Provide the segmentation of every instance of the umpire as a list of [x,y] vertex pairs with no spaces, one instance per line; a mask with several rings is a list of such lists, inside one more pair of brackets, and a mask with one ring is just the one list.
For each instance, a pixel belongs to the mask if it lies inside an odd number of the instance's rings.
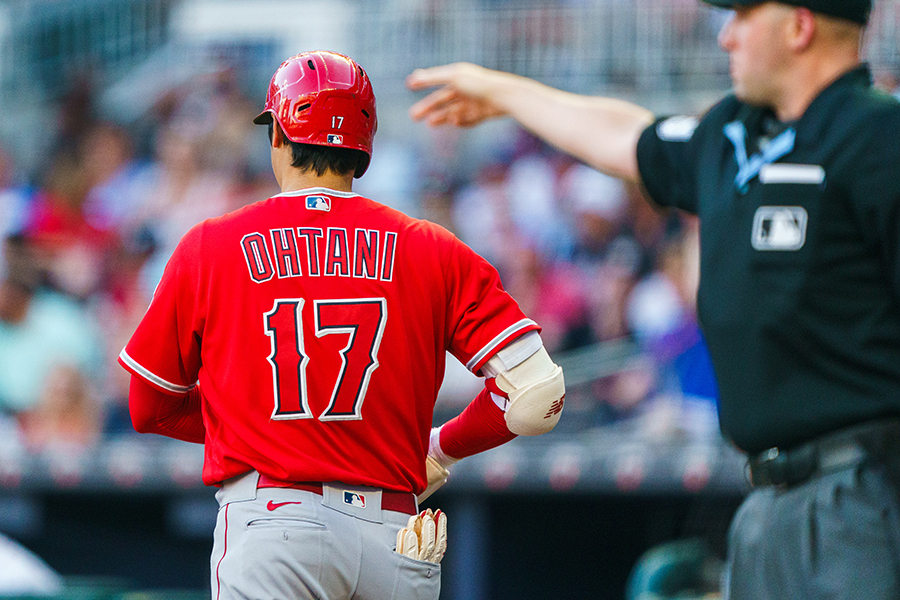
[[525,78],[464,63],[417,70],[407,80],[412,89],[441,86],[411,108],[411,117],[433,124],[474,125],[493,117],[511,116],[540,137],[605,172],[642,184],[655,203],[697,214],[701,223],[701,273],[697,308],[712,355],[720,387],[720,421],[724,435],[746,452],[753,489],[732,521],[725,583],[727,597],[733,600],[802,599],[900,599],[900,424],[900,103],[871,87],[871,74],[858,54],[871,0],[705,0],[734,11],[720,32],[719,44],[729,54],[733,91],[701,117],[656,118],[641,107],[614,99],[579,96]]

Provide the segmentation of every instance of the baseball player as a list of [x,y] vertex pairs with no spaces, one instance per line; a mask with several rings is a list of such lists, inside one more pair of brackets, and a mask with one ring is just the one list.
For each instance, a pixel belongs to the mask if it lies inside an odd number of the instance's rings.
[[[366,72],[352,59],[327,51],[302,53],[283,62],[271,80],[264,110],[254,121],[269,126],[272,166],[281,194],[199,224],[184,236],[168,263],[148,311],[118,360],[132,375],[130,409],[135,429],[206,445],[203,482],[216,487],[220,508],[211,559],[212,597],[218,600],[245,598],[411,599],[439,598],[440,560],[446,547],[446,517],[439,511],[419,511],[418,503],[446,480],[449,466],[465,456],[497,446],[517,436],[548,432],[559,418],[564,396],[563,374],[544,351],[537,326],[504,290],[494,269],[444,228],[408,216],[352,192],[352,181],[368,169],[377,120],[374,94]],[[447,350],[474,372],[489,376],[489,386],[458,417],[432,430],[433,408],[443,377]]]
[[732,521],[725,593],[731,600],[836,599],[900,599],[900,211],[900,102],[872,89],[870,71],[860,60],[860,44],[871,7],[871,0],[706,0],[734,11],[719,34],[719,43],[729,56],[734,91],[698,119],[684,116],[656,119],[642,107],[609,98],[589,98],[556,90],[521,77],[462,64],[419,70],[409,77],[411,87],[443,86],[412,108],[412,116],[436,124],[473,125],[492,116],[511,115],[531,131],[605,172],[642,184],[656,203],[698,214],[701,225],[701,271],[697,306],[720,386],[720,424],[725,435],[747,453],[754,488]]

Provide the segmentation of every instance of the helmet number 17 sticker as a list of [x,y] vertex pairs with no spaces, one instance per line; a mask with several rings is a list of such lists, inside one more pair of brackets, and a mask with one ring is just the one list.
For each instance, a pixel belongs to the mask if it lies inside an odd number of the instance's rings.
[[343,116],[332,116],[331,123],[333,129],[341,129],[344,118]]

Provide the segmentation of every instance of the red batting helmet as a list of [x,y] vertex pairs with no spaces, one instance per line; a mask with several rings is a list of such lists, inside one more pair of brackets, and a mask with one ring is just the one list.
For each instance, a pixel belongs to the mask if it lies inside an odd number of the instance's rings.
[[361,150],[371,157],[373,140],[377,127],[374,93],[367,74],[352,58],[326,50],[300,53],[284,61],[275,72],[268,89],[265,110],[253,120],[258,124],[269,124],[274,117],[290,140],[301,143]]

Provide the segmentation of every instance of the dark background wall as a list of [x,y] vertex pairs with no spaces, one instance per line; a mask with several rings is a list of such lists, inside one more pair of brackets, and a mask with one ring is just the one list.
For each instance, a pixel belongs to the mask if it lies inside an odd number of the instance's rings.
[[[697,537],[707,541],[713,554],[722,554],[726,527],[741,498],[740,494],[640,494],[458,493],[438,492],[427,505],[444,509],[450,518],[448,554],[444,563],[442,599],[489,599],[570,598],[623,599],[629,574],[644,551],[669,541]],[[204,590],[209,589],[209,558],[216,505],[210,489],[182,493],[46,492],[16,496],[17,501],[0,505],[25,514],[9,534],[39,555],[64,576],[114,577],[130,588],[174,588]]]

